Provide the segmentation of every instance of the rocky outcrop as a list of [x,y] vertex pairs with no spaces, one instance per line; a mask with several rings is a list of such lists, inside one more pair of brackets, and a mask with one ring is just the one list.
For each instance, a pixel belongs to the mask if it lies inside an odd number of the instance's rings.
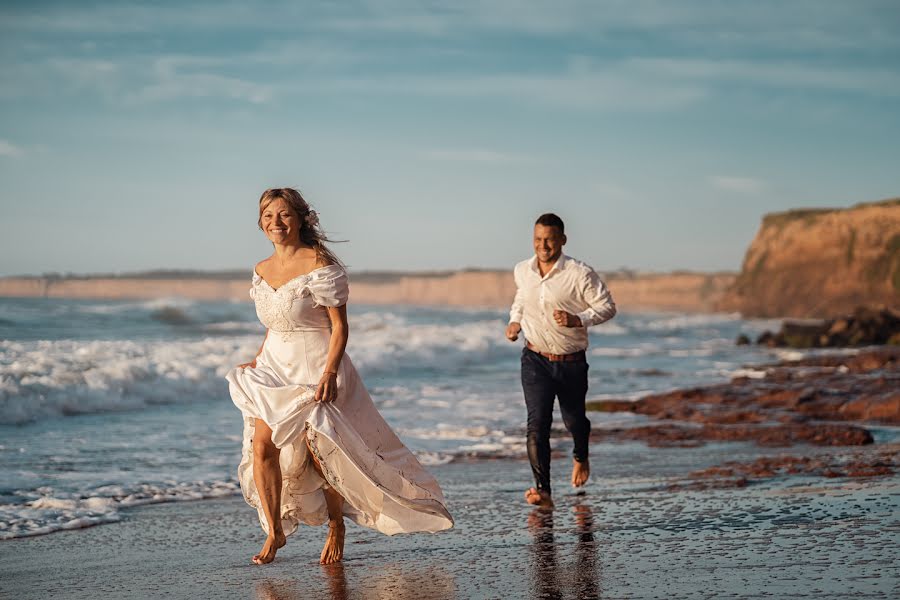
[[738,311],[748,317],[780,317],[821,318],[836,314],[849,313],[858,306],[869,305],[900,306],[900,197],[880,202],[858,205],[848,209],[804,209],[766,215],[758,232],[746,254],[740,274],[715,308],[726,311]]
[[658,418],[705,423],[789,422],[796,423],[812,420],[856,421],[875,421],[900,425],[900,348],[885,348],[852,355],[814,357],[761,367],[764,376],[758,378],[740,377],[725,385],[688,389],[644,397],[634,403],[633,411]]
[[665,488],[669,491],[739,488],[774,478],[792,476],[838,478],[865,478],[893,475],[900,466],[900,444],[895,443],[838,453],[819,453],[814,456],[762,456],[750,462],[729,461],[722,465],[693,472],[683,481],[670,484]]
[[[765,345],[769,347],[816,348],[868,346],[873,345],[900,345],[900,312],[885,308],[881,309],[860,307],[851,315],[833,319],[809,321],[785,321],[782,325],[781,330],[775,333],[766,331],[757,338],[757,344]],[[738,346],[749,342],[747,335],[741,335],[737,340]]]
[[863,427],[845,422],[900,424],[900,348],[887,347],[853,354],[817,356],[758,367],[757,376],[736,378],[727,384],[678,390],[646,396],[636,401],[608,400],[588,403],[588,409],[607,412],[632,412],[663,422],[616,430],[606,429],[593,434],[599,438],[640,440],[655,446],[694,446],[710,441],[755,441],[758,445],[785,446],[800,443],[828,446],[863,445],[873,443],[872,435]]

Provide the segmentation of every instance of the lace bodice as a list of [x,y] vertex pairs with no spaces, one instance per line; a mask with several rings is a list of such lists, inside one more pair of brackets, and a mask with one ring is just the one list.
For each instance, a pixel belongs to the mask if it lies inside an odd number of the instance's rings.
[[274,332],[286,332],[314,328],[330,328],[330,322],[325,307],[334,307],[346,304],[349,294],[349,286],[347,274],[340,266],[330,265],[291,279],[276,290],[263,280],[254,269],[250,294],[254,301],[258,317],[265,327]]

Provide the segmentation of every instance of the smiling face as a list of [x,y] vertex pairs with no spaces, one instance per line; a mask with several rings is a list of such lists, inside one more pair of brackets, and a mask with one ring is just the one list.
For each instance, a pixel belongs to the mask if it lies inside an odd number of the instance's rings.
[[551,264],[555,263],[562,253],[562,249],[566,242],[566,236],[562,233],[558,227],[536,224],[534,228],[534,233],[533,242],[535,253],[539,262],[543,264]]
[[281,245],[298,242],[301,223],[298,213],[283,199],[277,198],[262,207],[260,218],[260,226],[269,240],[273,243]]

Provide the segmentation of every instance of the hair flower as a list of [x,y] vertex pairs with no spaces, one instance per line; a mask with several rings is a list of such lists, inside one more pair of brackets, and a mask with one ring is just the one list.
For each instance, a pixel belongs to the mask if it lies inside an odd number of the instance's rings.
[[319,216],[315,210],[311,210],[305,215],[304,220],[309,227],[314,228],[319,227]]

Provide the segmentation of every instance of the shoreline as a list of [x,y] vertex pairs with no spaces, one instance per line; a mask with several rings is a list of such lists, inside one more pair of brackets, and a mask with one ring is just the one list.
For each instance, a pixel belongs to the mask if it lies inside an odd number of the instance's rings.
[[557,509],[550,514],[530,508],[520,497],[530,475],[527,461],[494,461],[433,467],[433,471],[444,486],[457,526],[446,533],[387,536],[349,525],[345,560],[327,568],[317,564],[325,528],[301,527],[271,565],[257,566],[248,563],[264,539],[254,511],[239,497],[137,507],[125,513],[119,523],[0,543],[0,572],[6,596],[18,598],[204,598],[246,596],[258,598],[416,598],[429,599],[523,597],[586,598],[744,596],[764,593],[803,598],[888,597],[897,584],[891,522],[898,509],[899,478],[872,478],[849,482],[807,477],[794,482],[768,481],[740,490],[671,491],[664,488],[674,472],[747,453],[749,448],[643,449],[635,445],[592,446],[595,475],[585,495],[575,495],[561,485],[566,462],[554,461]]
[[[860,418],[853,427],[873,427],[875,439],[861,445],[814,445],[802,440],[774,447],[750,438],[675,438],[673,443],[654,444],[650,438],[621,436],[615,430],[596,428],[590,446],[592,477],[583,493],[569,488],[571,440],[564,433],[553,453],[554,512],[540,511],[524,503],[522,492],[531,482],[530,466],[523,456],[481,460],[477,455],[427,467],[440,481],[457,526],[442,533],[387,536],[353,525],[348,526],[345,561],[325,568],[317,564],[325,529],[302,526],[270,566],[250,565],[249,559],[265,539],[256,515],[239,494],[129,506],[112,523],[0,541],[0,576],[5,596],[20,598],[208,598],[242,596],[286,600],[315,597],[381,599],[521,598],[742,597],[758,595],[805,598],[888,597],[900,582],[894,569],[896,517],[900,512],[898,425],[877,426]],[[633,406],[640,417],[632,429],[684,427],[693,432],[704,430],[692,415],[710,402],[698,389],[722,396],[729,385],[735,399],[746,401],[747,378],[723,384],[659,394]],[[867,378],[888,363],[859,352],[844,357],[815,357],[818,378],[825,372],[843,376],[854,370]],[[782,383],[797,383],[783,365],[763,365]],[[713,419],[723,421],[735,407],[721,400]],[[768,410],[791,410],[790,397],[774,392],[785,404],[768,405]],[[674,401],[683,411],[666,418],[664,412]],[[814,367],[796,360],[791,365],[800,374]],[[768,417],[754,424],[767,427]]]
[[[172,277],[163,272],[152,276],[90,277],[0,277],[0,298],[46,298],[112,300],[141,300],[177,297],[198,300],[248,300],[249,277],[234,277],[230,273],[221,278],[211,275],[189,273],[184,276]],[[355,303],[379,305],[395,304],[431,306],[478,307],[508,307],[516,291],[511,269],[507,271],[464,271],[440,273],[351,273],[351,297]],[[608,274],[605,279],[620,309],[635,311],[677,311],[695,313],[711,312],[736,276],[730,273],[702,273],[682,272],[651,274],[634,274],[627,271]]]

